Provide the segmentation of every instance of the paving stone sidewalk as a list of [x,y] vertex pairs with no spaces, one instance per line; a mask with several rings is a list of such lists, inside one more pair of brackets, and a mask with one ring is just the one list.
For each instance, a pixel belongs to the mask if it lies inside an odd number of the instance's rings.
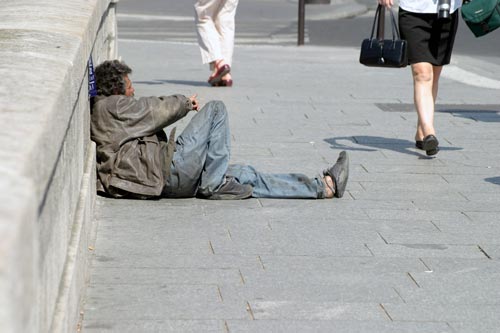
[[[233,145],[232,162],[250,164],[265,172],[301,172],[312,176],[333,163],[341,150],[347,150],[351,158],[351,176],[345,197],[339,200],[289,200],[253,199],[235,202],[217,202],[195,199],[147,201],[98,199],[97,219],[98,227],[92,271],[83,316],[82,332],[474,332],[497,332],[500,325],[500,171],[499,90],[477,88],[442,77],[436,122],[442,151],[433,159],[415,149],[413,139],[416,116],[412,108],[412,86],[409,69],[377,69],[358,65],[358,50],[353,48],[254,46],[238,46],[233,67],[235,86],[230,89],[207,87],[205,81],[209,73],[199,65],[199,50],[194,44],[156,42],[120,41],[120,55],[134,70],[132,77],[138,95],[198,94],[202,104],[215,98],[225,101],[229,111]],[[177,127],[180,131],[187,119]]]

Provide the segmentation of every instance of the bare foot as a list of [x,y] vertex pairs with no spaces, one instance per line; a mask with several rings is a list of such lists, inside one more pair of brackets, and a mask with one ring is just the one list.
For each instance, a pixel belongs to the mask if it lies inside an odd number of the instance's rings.
[[220,59],[212,62],[210,67],[212,70],[212,75],[215,75],[220,68],[226,64],[224,60],[222,59]]
[[334,190],[334,183],[333,179],[329,176],[328,175],[323,177],[323,181],[325,185],[325,198],[333,198],[334,196],[335,191]]

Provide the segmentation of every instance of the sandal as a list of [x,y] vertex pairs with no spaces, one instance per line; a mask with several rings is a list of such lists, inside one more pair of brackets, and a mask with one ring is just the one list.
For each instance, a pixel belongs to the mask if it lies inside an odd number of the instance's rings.
[[209,77],[208,82],[209,83],[213,86],[217,86],[222,80],[222,77],[230,72],[230,66],[227,64],[225,64],[220,67],[221,68],[217,67],[217,72],[213,74]]

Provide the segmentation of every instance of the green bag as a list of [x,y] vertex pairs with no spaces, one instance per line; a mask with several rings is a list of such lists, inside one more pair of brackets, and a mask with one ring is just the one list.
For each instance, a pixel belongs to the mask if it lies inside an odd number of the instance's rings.
[[500,27],[500,0],[465,0],[462,6],[461,11],[462,18],[476,37],[482,36]]

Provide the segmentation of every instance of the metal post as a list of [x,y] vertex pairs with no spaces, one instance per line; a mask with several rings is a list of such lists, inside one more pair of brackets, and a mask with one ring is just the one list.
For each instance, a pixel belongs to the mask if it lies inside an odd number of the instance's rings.
[[299,0],[298,13],[298,46],[303,45],[304,45],[305,24],[305,0]]

